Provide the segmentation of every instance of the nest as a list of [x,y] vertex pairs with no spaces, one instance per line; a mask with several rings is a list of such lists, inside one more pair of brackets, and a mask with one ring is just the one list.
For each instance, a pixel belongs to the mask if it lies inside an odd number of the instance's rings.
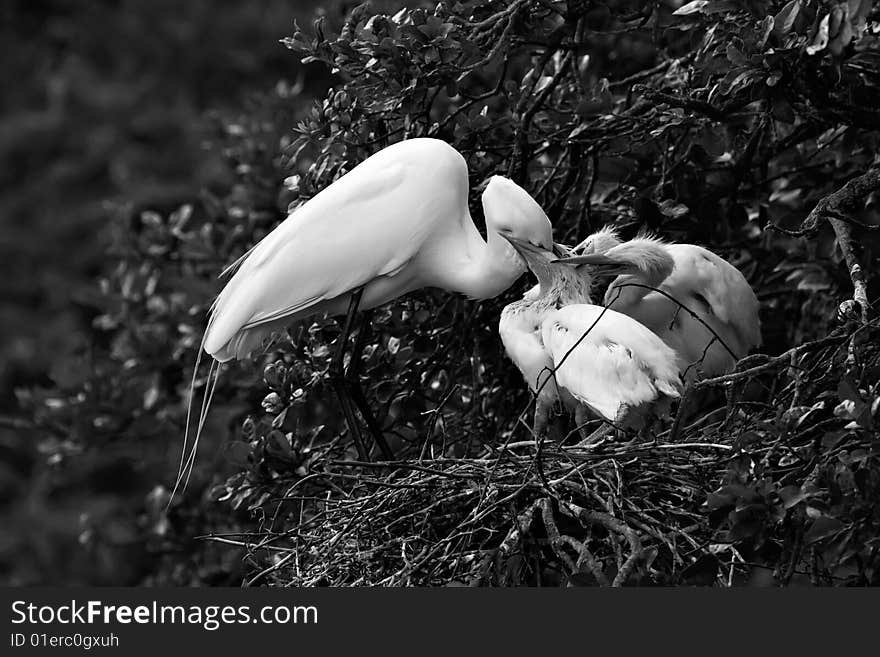
[[[282,498],[272,503],[257,539],[241,541],[261,566],[251,581],[300,586],[405,585],[536,585],[735,584],[753,580],[756,566],[784,582],[801,573],[815,581],[845,579],[847,558],[866,558],[858,531],[829,556],[820,550],[831,534],[809,541],[818,508],[842,527],[856,527],[861,502],[870,505],[877,488],[877,451],[869,402],[841,398],[876,395],[880,356],[877,323],[849,326],[775,357],[759,355],[742,360],[733,373],[691,385],[688,394],[724,389],[723,399],[698,415],[683,420],[681,414],[646,441],[624,436],[590,447],[571,447],[549,441],[526,440],[483,445],[476,455],[458,458],[419,458],[388,463],[366,463],[325,456],[312,461],[305,475],[291,482]],[[867,470],[874,479],[849,491],[840,487],[841,468],[851,475]],[[867,455],[860,461],[841,458],[855,453]],[[876,561],[876,547],[867,559]]]
[[490,450],[494,453],[478,458],[427,460],[421,463],[361,465],[363,472],[354,477],[344,463],[322,474],[329,488],[339,486],[339,494],[319,501],[289,490],[302,509],[311,509],[285,538],[290,544],[269,568],[276,582],[303,586],[338,585],[559,584],[577,574],[593,577],[597,584],[624,583],[659,559],[669,559],[685,567],[688,553],[701,547],[708,537],[698,509],[724,465],[716,454],[730,452],[729,445],[695,444],[609,444],[594,448],[569,448],[521,443]]

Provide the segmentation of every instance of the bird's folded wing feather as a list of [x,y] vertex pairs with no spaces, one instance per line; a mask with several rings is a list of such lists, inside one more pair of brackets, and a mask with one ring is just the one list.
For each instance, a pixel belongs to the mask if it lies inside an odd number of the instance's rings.
[[367,160],[296,210],[248,253],[214,303],[205,341],[205,348],[210,354],[219,350],[240,330],[278,319],[353,290],[377,277],[398,272],[416,253],[431,222],[419,221],[432,209],[430,196],[425,194],[423,185],[406,178],[413,172],[404,165],[383,161],[381,166],[363,166],[371,162]]
[[761,344],[760,324],[758,317],[759,304],[754,292],[743,274],[734,266],[713,252],[698,246],[681,244],[668,247],[676,263],[673,273],[661,287],[676,290],[688,287],[699,291],[711,308],[711,312],[734,330],[745,351]]
[[[521,372],[527,384],[532,391],[536,391],[552,369],[552,362],[550,356],[543,346],[540,332],[534,329],[534,325],[528,326],[529,322],[517,317],[513,317],[505,311],[502,315],[499,325],[499,333],[506,352]],[[544,386],[547,394],[555,394],[555,387],[549,384]]]
[[[678,396],[680,386],[674,353],[655,335],[646,328],[625,315],[609,310],[602,315],[602,307],[586,305],[571,305],[554,312],[543,321],[542,330],[544,344],[557,367],[556,376],[557,384],[608,419],[615,420],[621,405],[633,407],[656,400],[661,395]],[[586,333],[586,337],[578,344],[578,340]]]

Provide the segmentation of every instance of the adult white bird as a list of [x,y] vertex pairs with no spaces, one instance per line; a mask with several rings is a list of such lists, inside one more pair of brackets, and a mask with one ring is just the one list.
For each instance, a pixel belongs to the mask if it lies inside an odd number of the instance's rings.
[[[468,211],[468,171],[463,155],[441,140],[421,138],[396,143],[375,153],[298,208],[225,272],[235,272],[212,306],[202,346],[218,363],[247,357],[290,323],[317,314],[348,314],[330,372],[346,420],[362,458],[369,458],[359,434],[352,403],[359,409],[385,458],[393,457],[356,381],[347,377],[360,361],[357,343],[347,373],[342,370],[344,352],[358,309],[369,310],[422,287],[436,287],[484,300],[502,293],[527,269],[524,261],[503,235],[551,250],[553,229],[545,213],[526,191],[507,178],[492,176],[482,195],[487,237],[481,237]],[[210,399],[210,384],[191,454],[194,450]]]
[[678,374],[675,353],[649,329],[624,314],[589,303],[592,282],[588,272],[572,270],[548,251],[509,237],[539,281],[538,290],[529,290],[522,300],[510,304],[503,310],[499,325],[499,332],[508,354],[520,370],[527,384],[536,396],[535,434],[545,432],[551,407],[559,400],[574,413],[578,426],[582,428],[585,408],[620,426],[640,428],[649,414],[663,411],[666,404],[680,395],[681,384]]
[[680,369],[686,379],[692,379],[700,372],[709,377],[728,372],[737,361],[761,343],[759,305],[754,292],[741,272],[727,261],[705,248],[691,244],[669,244],[653,237],[643,236],[616,245],[606,232],[595,244],[589,237],[582,245],[593,252],[566,259],[569,264],[593,266],[598,275],[617,275],[606,291],[604,304],[637,320],[660,336],[678,355]]

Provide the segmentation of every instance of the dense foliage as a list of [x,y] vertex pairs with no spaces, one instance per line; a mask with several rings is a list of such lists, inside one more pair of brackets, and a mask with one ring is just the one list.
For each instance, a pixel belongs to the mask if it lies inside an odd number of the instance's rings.
[[[875,433],[880,396],[879,328],[867,300],[876,299],[878,152],[880,117],[880,12],[867,0],[700,0],[692,2],[473,0],[402,9],[377,3],[354,7],[341,24],[319,20],[284,41],[303,62],[325,65],[335,77],[334,87],[293,126],[295,88],[285,84],[223,126],[224,153],[233,180],[185,204],[124,207],[117,218],[111,266],[92,292],[94,340],[88,349],[60,365],[52,387],[20,393],[41,431],[47,477],[61,477],[84,462],[103,461],[110,471],[94,477],[130,477],[129,470],[149,462],[156,487],[145,491],[136,523],[118,523],[94,510],[83,525],[82,550],[97,555],[130,543],[150,556],[142,579],[165,582],[248,581],[286,584],[457,583],[605,584],[878,583],[880,462]],[[361,464],[335,408],[327,370],[340,328],[332,317],[294,325],[265,355],[222,371],[190,486],[164,510],[185,424],[188,389],[208,305],[221,284],[215,276],[296,207],[384,145],[418,135],[443,138],[465,154],[471,175],[473,216],[480,222],[479,190],[491,174],[507,174],[530,191],[551,217],[557,241],[572,243],[602,225],[618,225],[627,237],[646,227],[673,240],[707,244],[745,272],[761,300],[764,346],[727,377],[699,384],[712,401],[697,420],[663,425],[653,444],[611,445],[586,453],[546,444],[536,452],[527,424],[531,401],[517,372],[504,356],[495,330],[501,307],[522,293],[526,280],[491,302],[477,303],[436,291],[420,291],[375,312],[360,375],[399,462]],[[197,400],[204,391],[204,367],[197,374]]]
[[[127,450],[140,442],[139,433],[116,443],[120,451],[92,449],[62,468],[47,467],[56,450],[40,451],[40,435],[18,417],[15,390],[37,385],[76,390],[78,366],[68,357],[105,344],[91,322],[101,312],[93,298],[109,242],[108,217],[118,205],[135,214],[146,208],[164,211],[198,199],[200,188],[226,188],[232,176],[214,137],[211,113],[240,113],[254,94],[262,94],[283,77],[304,88],[285,111],[300,112],[315,93],[324,93],[329,75],[318,67],[304,67],[277,41],[290,31],[295,15],[311,16],[318,2],[277,0],[248,3],[217,0],[130,2],[87,0],[79,2],[12,0],[0,6],[0,86],[0,212],[4,219],[0,246],[0,518],[16,530],[3,533],[0,543],[0,576],[14,582],[94,581],[107,583],[137,581],[150,566],[143,556],[142,536],[135,526],[146,489],[165,478],[164,458],[157,468],[155,452],[164,457],[163,445],[174,438],[176,429],[162,431],[159,449],[147,442],[137,460]],[[108,527],[111,516],[118,520],[116,548],[97,557],[79,548],[83,517]]]

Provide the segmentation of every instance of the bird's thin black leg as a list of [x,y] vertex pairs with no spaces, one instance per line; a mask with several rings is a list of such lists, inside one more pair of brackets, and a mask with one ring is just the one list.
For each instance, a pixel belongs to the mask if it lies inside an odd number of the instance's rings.
[[378,448],[386,460],[394,460],[394,455],[387,442],[380,426],[370,408],[359,382],[359,371],[361,363],[361,357],[367,338],[370,334],[371,323],[373,312],[369,310],[362,313],[360,325],[345,376],[353,402],[360,412]]
[[362,288],[352,293],[346,317],[335,354],[331,362],[329,370],[330,379],[338,398],[350,432],[361,460],[369,461],[369,453],[364,444],[356,417],[352,407],[352,397],[350,387],[346,378],[344,363],[344,358],[346,346],[353,329],[355,317],[362,294]]
[[343,376],[336,377],[331,374],[331,382],[345,418],[346,424],[349,428],[358,453],[359,459],[363,461],[369,461],[369,454],[364,444],[353,408],[351,403],[350,394]]

